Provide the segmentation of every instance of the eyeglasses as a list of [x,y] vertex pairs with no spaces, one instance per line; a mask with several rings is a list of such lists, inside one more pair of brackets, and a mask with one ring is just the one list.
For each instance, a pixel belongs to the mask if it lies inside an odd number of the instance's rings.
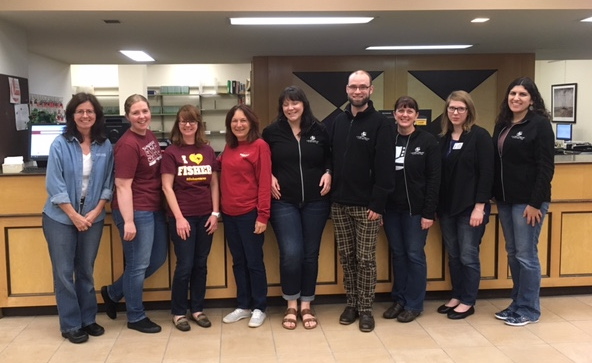
[[87,114],[88,116],[92,116],[96,113],[92,110],[78,110],[74,112],[76,113],[75,114],[79,116],[84,116],[84,114]]
[[356,85],[347,85],[348,90],[353,91],[354,91],[358,90],[363,92],[368,91],[371,86],[363,85],[358,86]]
[[460,114],[464,114],[467,110],[467,108],[465,107],[454,107],[450,106],[446,108],[449,113],[454,113],[455,111],[459,113]]
[[179,123],[182,124],[189,125],[193,125],[197,124],[197,121],[193,120],[180,120]]

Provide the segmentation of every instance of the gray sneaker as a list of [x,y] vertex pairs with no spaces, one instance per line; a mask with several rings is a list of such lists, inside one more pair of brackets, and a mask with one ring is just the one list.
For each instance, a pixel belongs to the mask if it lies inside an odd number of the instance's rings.
[[539,319],[533,320],[527,317],[516,314],[513,315],[515,316],[512,316],[506,319],[505,322],[506,325],[515,326],[524,326],[528,324],[534,323],[538,323]]
[[258,309],[254,309],[252,313],[251,318],[248,324],[249,327],[251,327],[255,328],[261,326],[264,322],[266,318],[266,314],[260,310]]
[[511,317],[512,317],[516,314],[513,312],[508,308],[504,309],[504,310],[497,312],[494,314],[496,318],[500,320],[504,320],[504,321]]
[[247,318],[251,316],[251,314],[250,310],[246,309],[237,308],[232,312],[228,314],[223,318],[223,322],[226,323],[234,323],[240,320]]

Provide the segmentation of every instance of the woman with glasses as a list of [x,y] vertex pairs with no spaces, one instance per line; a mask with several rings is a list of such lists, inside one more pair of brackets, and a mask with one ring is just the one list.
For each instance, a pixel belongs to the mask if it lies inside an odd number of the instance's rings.
[[[191,318],[198,326],[206,328],[211,326],[211,322],[203,312],[206,289],[207,269],[207,261],[212,242],[213,234],[217,229],[219,210],[218,162],[214,151],[205,138],[205,130],[200,111],[195,106],[185,105],[179,109],[175,122],[171,131],[171,145],[164,151],[161,165],[162,185],[167,202],[171,237],[177,259],[171,290],[171,306],[174,327],[182,331],[190,331],[190,326],[186,317],[187,310],[190,310]],[[187,298],[188,294],[189,286],[189,304]]]
[[89,336],[98,336],[104,334],[104,328],[96,323],[97,303],[93,275],[94,265],[102,235],[105,215],[105,204],[111,199],[113,183],[113,153],[110,141],[105,137],[103,129],[105,120],[101,106],[93,94],[77,93],[66,106],[66,130],[63,136],[57,137],[51,145],[47,167],[46,186],[49,197],[44,207],[42,219],[43,232],[47,241],[52,265],[55,292],[61,331],[63,336],[73,343],[81,343],[87,341]]
[[162,156],[158,140],[149,128],[151,120],[150,106],[146,98],[138,93],[128,97],[124,104],[126,118],[130,121],[130,127],[117,142],[114,149],[115,161],[115,191],[112,205],[113,217],[120,234],[125,260],[125,267],[123,275],[111,285],[102,287],[101,293],[105,302],[107,315],[112,319],[116,318],[117,311],[116,302],[125,297],[128,323],[127,328],[144,333],[157,333],[161,331],[161,327],[146,316],[143,304],[143,294],[144,280],[157,271],[166,260],[168,244],[167,227],[164,213],[162,209],[160,165]]
[[485,129],[477,125],[477,113],[471,96],[466,91],[454,91],[447,98],[441,122],[440,144],[442,163],[442,173],[440,199],[438,207],[438,215],[444,243],[448,254],[450,276],[452,284],[452,297],[448,302],[438,307],[437,311],[451,319],[463,319],[473,314],[481,276],[480,270],[479,247],[487,224],[489,220],[493,178],[493,150],[490,135]]
[[495,124],[493,141],[495,161],[494,194],[506,243],[506,249],[513,282],[512,302],[505,310],[495,313],[495,317],[512,326],[520,326],[538,322],[541,314],[539,295],[541,280],[541,270],[537,245],[543,222],[551,200],[551,182],[554,172],[554,135],[550,121],[550,116],[536,85],[530,78],[524,77],[513,80],[508,87]]
[[423,310],[427,279],[427,263],[424,249],[429,228],[433,225],[437,205],[441,174],[439,150],[436,138],[428,132],[416,128],[415,123],[419,115],[419,109],[416,100],[404,95],[395,102],[394,111],[397,128],[395,139],[395,189],[388,199],[384,216],[384,228],[390,247],[394,278],[391,296],[395,302],[382,314],[385,319],[396,319],[403,323],[412,322]]

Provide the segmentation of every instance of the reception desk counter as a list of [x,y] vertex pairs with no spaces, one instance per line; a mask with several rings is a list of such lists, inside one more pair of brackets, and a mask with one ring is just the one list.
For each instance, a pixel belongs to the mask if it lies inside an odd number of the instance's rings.
[[[55,305],[51,265],[41,226],[41,213],[46,197],[43,175],[0,175],[0,308]],[[561,155],[556,158],[556,168],[552,186],[553,200],[540,237],[539,256],[542,267],[542,287],[567,287],[592,285],[592,155]],[[480,289],[504,289],[512,286],[504,245],[503,235],[494,205],[481,247],[482,278]],[[232,258],[225,244],[223,223],[220,223],[214,239],[208,265],[207,298],[235,298],[236,290],[232,272]],[[95,267],[95,282],[97,291],[121,275],[124,265],[122,248],[118,232],[109,213],[106,221]],[[330,219],[325,229],[321,248],[317,295],[344,294],[342,273],[334,240],[333,225]],[[429,232],[426,250],[428,265],[428,291],[450,290],[450,284],[445,251],[441,241],[439,227],[436,223]],[[145,301],[170,301],[170,288],[176,259],[171,247],[169,257],[162,268],[145,282]],[[265,244],[265,257],[269,287],[269,296],[281,296],[277,245],[272,228],[267,228]],[[382,231],[377,246],[378,292],[390,292],[392,281],[388,244]]]

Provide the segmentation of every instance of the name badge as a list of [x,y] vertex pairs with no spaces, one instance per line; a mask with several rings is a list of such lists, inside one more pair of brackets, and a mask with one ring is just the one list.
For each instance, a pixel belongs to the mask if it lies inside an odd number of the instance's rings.
[[463,144],[463,143],[458,142],[454,144],[453,149],[454,150],[460,150],[462,148]]

